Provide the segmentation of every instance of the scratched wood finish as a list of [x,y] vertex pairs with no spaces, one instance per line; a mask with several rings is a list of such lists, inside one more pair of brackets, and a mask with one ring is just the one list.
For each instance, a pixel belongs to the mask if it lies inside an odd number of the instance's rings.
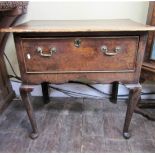
[[129,31],[151,31],[155,30],[155,27],[138,23],[129,19],[114,19],[112,20],[57,20],[47,21],[49,20],[39,21],[41,20],[30,21],[26,23],[7,29],[0,29],[0,32],[25,32],[40,32],[38,33],[45,32],[99,32],[97,31],[106,32],[115,32],[122,31],[120,32]]
[[[134,72],[139,40],[139,36],[135,37],[100,37],[99,38],[95,37],[90,37],[86,38],[80,37],[76,38],[45,38],[41,39],[41,38],[37,39],[31,38],[22,39],[21,44],[22,44],[22,48],[25,69],[27,73],[51,73],[56,72],[60,73],[73,72],[90,72],[88,71],[94,72],[99,71],[104,72],[108,71],[115,72]],[[102,46],[107,46],[109,53],[114,51],[116,47],[121,47],[120,52],[113,56],[109,56],[105,54],[101,49]],[[51,48],[56,48],[56,52],[53,52],[52,56],[48,57],[41,56],[37,51],[37,47],[41,47],[44,53],[45,54],[49,54]],[[79,47],[75,47],[74,43],[77,39],[81,41]],[[27,58],[27,54],[30,54],[30,59]]]
[[[24,39],[23,34],[14,34],[15,41],[16,45],[17,53],[22,79],[24,83],[39,84],[44,81],[52,83],[64,83],[70,80],[75,80],[88,82],[93,83],[110,83],[114,81],[118,81],[126,83],[137,83],[139,79],[140,70],[144,52],[146,38],[147,34],[146,32],[140,33],[139,39],[135,36],[125,36],[120,32],[118,36],[111,35],[102,39],[104,37],[104,33],[101,38],[81,37],[77,34],[76,34],[81,40],[81,47],[78,48],[74,47],[74,40],[78,37],[69,37],[64,40],[58,37],[55,39],[51,39],[53,34],[51,32],[51,37],[46,41],[42,38],[46,38],[44,33],[42,33],[44,37],[36,40],[38,33],[29,33],[26,35],[26,39]],[[108,49],[113,50],[118,45],[125,50],[114,56],[107,56],[99,50],[103,44],[107,45]],[[41,45],[45,53],[49,52],[49,48],[53,45],[57,47],[57,52],[53,54],[51,58],[47,58],[40,56],[40,54],[36,52],[36,48]],[[32,59],[28,60],[26,54],[31,53],[31,58]],[[89,33],[83,33],[82,36],[89,36]],[[54,34],[54,38],[56,38],[56,34]],[[70,73],[66,72],[69,69]],[[64,70],[64,73],[59,72]],[[34,39],[32,41],[32,35]],[[86,72],[90,70],[92,72]],[[55,74],[58,72],[60,74]]]

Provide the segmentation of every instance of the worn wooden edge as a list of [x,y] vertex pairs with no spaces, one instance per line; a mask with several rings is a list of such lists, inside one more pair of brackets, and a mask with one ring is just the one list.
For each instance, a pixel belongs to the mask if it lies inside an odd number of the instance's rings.
[[96,28],[92,29],[83,28],[79,29],[81,28],[69,29],[56,29],[58,28],[52,29],[47,29],[45,26],[45,29],[41,28],[43,29],[38,29],[32,28],[34,29],[30,28],[32,29],[16,29],[9,27],[11,28],[2,28],[0,29],[0,33],[32,33],[30,32],[37,33],[45,33],[52,32],[56,33],[60,32],[58,33],[65,32],[122,32],[126,31],[131,32],[151,31],[155,31],[155,27],[150,28],[146,29],[147,28],[143,29],[131,29],[133,28],[126,30],[128,29],[112,29],[114,30],[110,29],[101,29],[103,28],[94,29]]
[[114,32],[121,31],[119,32],[126,31],[130,31],[128,32],[134,31],[132,32],[147,31],[155,31],[155,26],[146,25],[141,23],[135,22],[129,19],[107,20],[103,20],[105,19],[101,20],[39,20],[41,21],[36,20],[27,22],[13,27],[5,28],[0,28],[0,32],[14,32],[18,33],[25,32],[23,33],[32,32]]

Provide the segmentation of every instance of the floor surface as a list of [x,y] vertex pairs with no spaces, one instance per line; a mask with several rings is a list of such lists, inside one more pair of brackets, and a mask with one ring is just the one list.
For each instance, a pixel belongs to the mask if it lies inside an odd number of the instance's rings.
[[[155,122],[148,121],[147,119],[137,114],[134,113],[130,128],[132,132],[132,136],[129,140],[125,140],[122,135],[122,131],[123,127],[126,109],[126,105],[125,101],[120,101],[119,100],[117,104],[113,104],[106,99],[61,98],[53,98],[49,104],[44,105],[41,97],[36,97],[32,99],[32,100],[37,121],[40,135],[37,140],[32,140],[28,137],[28,133],[32,130],[27,116],[22,104],[21,101],[13,101],[6,111],[0,116],[0,152],[95,152],[93,153],[100,152],[155,152]],[[155,113],[155,109],[153,112]]]

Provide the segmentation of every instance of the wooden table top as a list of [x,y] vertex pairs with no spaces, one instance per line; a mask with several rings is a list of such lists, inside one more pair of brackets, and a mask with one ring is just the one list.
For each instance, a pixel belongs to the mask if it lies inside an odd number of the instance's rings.
[[101,32],[99,31],[106,32],[127,31],[154,31],[155,29],[155,27],[153,26],[146,25],[139,23],[133,21],[129,19],[118,19],[112,20],[108,19],[110,20],[36,20],[27,22],[20,25],[8,28],[4,28],[0,29],[0,32],[18,32],[16,33],[25,32],[98,32],[96,31]]

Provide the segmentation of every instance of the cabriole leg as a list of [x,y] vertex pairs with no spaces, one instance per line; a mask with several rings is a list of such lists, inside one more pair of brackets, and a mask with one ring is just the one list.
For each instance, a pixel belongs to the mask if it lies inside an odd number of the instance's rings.
[[129,93],[129,97],[126,115],[124,126],[123,133],[124,138],[128,139],[129,137],[130,139],[129,127],[132,117],[133,113],[136,108],[136,106],[140,98],[141,92],[141,86],[139,83],[138,85],[126,86],[128,87],[130,91]]
[[29,86],[25,85],[22,85],[20,88],[20,93],[22,100],[23,103],[27,112],[32,128],[33,131],[32,132],[30,135],[31,138],[34,139],[38,137],[38,131],[36,122],[34,114],[32,105],[30,99],[30,94],[33,90],[33,88]]

